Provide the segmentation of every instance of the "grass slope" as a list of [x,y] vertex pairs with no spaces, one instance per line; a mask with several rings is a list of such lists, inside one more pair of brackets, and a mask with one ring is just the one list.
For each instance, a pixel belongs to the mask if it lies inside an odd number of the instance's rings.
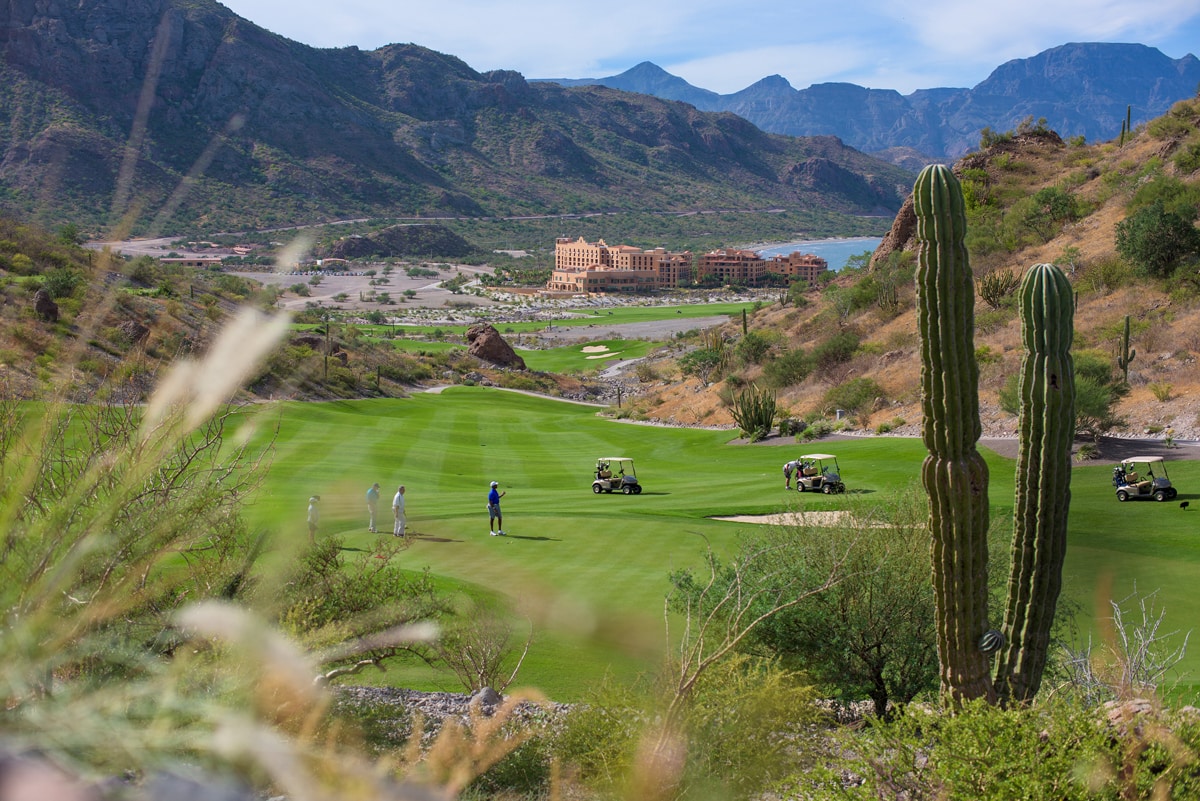
[[[485,388],[456,387],[439,394],[418,394],[409,399],[280,405],[277,453],[272,471],[253,509],[258,520],[304,536],[305,501],[312,492],[323,496],[323,533],[343,536],[350,548],[369,549],[363,494],[372,481],[381,481],[388,498],[398,482],[406,484],[410,525],[420,536],[403,557],[412,567],[509,595],[535,623],[536,641],[519,680],[561,700],[573,700],[608,671],[627,676],[655,665],[665,640],[662,613],[670,570],[700,566],[706,541],[720,553],[730,553],[740,533],[753,534],[753,526],[712,520],[712,516],[833,508],[849,499],[783,492],[779,465],[802,452],[825,449],[839,455],[850,493],[867,503],[898,487],[915,490],[924,449],[918,439],[874,438],[782,447],[731,445],[732,432],[640,426],[598,418],[593,408]],[[1188,588],[1200,555],[1191,512],[1156,502],[1116,504],[1106,465],[1076,469],[1066,595],[1081,605],[1085,624],[1104,592],[1121,599],[1135,583],[1142,593],[1160,588],[1159,603],[1168,610],[1170,628],[1196,619],[1200,606]],[[596,456],[633,456],[645,490],[641,496],[592,495],[589,481]],[[992,470],[991,499],[998,512],[1011,514],[1013,462],[985,451]],[[494,478],[507,493],[503,503],[508,538],[488,537],[485,501],[488,482]],[[1200,495],[1200,462],[1171,464],[1181,500]],[[454,689],[450,680],[398,669],[381,680],[408,686]],[[1007,572],[1007,553],[993,554],[994,569]],[[1194,674],[1200,658],[1186,661]]]

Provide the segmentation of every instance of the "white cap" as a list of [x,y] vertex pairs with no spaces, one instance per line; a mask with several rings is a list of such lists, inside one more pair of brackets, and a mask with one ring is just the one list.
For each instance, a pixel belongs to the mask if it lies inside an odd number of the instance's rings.
[[496,487],[498,486],[498,482],[496,481],[492,481],[490,485],[492,487]]

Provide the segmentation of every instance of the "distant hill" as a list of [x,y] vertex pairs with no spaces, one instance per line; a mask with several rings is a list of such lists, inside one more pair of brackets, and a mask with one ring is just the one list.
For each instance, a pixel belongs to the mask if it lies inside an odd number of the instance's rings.
[[476,72],[459,59],[414,45],[391,45],[375,50],[313,48],[265,31],[211,0],[85,0],[57,7],[15,2],[0,7],[0,206],[50,226],[71,220],[83,230],[121,235],[259,229],[329,219],[414,216],[504,216],[622,211],[688,211],[734,209],[824,209],[843,214],[894,214],[911,185],[912,173],[849,148],[831,136],[801,139],[765,133],[735,114],[702,112],[689,105],[605,88],[531,84],[515,71]]
[[867,88],[847,83],[824,83],[796,91],[782,76],[771,75],[736,93],[724,95],[698,88],[646,61],[615,77],[555,82],[602,85],[690,103],[703,110],[735,112],[766,131],[797,136],[833,135],[855,148],[888,158],[890,149],[904,148],[950,162],[978,146],[982,129],[1011,130],[1027,117],[1046,118],[1046,125],[1066,138],[1083,135],[1089,142],[1117,137],[1128,107],[1135,126],[1163,114],[1174,102],[1194,96],[1200,83],[1200,60],[1191,54],[1173,60],[1156,49],[1139,44],[1071,43],[1045,51],[1033,57],[1006,62],[974,88],[931,88],[903,95],[893,90]]

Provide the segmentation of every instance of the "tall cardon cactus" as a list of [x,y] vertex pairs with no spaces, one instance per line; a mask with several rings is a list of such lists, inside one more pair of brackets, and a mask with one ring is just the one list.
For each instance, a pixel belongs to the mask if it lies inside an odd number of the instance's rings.
[[982,697],[994,702],[996,697],[989,673],[991,658],[980,646],[991,648],[994,641],[988,637],[987,581],[988,469],[976,446],[981,433],[978,398],[978,368],[973,347],[975,286],[965,245],[966,217],[961,185],[948,167],[932,164],[921,172],[914,187],[914,204],[917,220],[918,259],[917,278],[918,319],[922,365],[923,440],[929,453],[922,466],[922,480],[929,498],[935,607],[942,694],[953,703]]
[[1129,366],[1136,356],[1136,350],[1130,349],[1129,345],[1130,339],[1130,316],[1126,315],[1124,319],[1124,329],[1117,358],[1118,367],[1122,370],[1124,383],[1128,384],[1128,376]]
[[1012,558],[1004,630],[1008,640],[997,662],[996,686],[1002,700],[1021,702],[1031,700],[1039,688],[1046,661],[1052,623],[1061,586],[1062,565],[1065,557],[1071,474],[1071,448],[1075,431],[1075,388],[1072,356],[1074,300],[1072,286],[1064,273],[1052,264],[1036,264],[1027,271],[1019,289],[1019,304],[1025,353],[1019,382],[1020,412]]

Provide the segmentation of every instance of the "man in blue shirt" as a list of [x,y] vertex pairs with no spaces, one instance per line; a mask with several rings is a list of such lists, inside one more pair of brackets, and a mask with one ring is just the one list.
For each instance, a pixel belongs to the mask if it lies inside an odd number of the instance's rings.
[[492,481],[490,485],[490,490],[488,496],[489,528],[491,536],[505,536],[502,526],[502,518],[500,506],[500,499],[507,493],[498,491],[498,482]]

